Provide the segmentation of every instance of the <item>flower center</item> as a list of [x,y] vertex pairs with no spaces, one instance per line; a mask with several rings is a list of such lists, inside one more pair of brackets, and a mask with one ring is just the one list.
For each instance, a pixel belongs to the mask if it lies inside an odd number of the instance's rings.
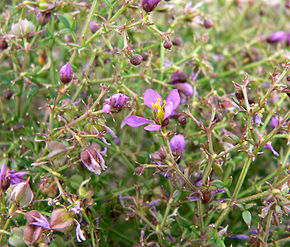
[[154,104],[153,102],[152,105],[152,109],[153,107],[152,113],[155,120],[157,122],[161,124],[163,120],[164,116],[165,113],[164,108],[166,104],[166,102],[167,101],[163,100],[163,104],[161,106],[161,98],[158,98],[158,101]]

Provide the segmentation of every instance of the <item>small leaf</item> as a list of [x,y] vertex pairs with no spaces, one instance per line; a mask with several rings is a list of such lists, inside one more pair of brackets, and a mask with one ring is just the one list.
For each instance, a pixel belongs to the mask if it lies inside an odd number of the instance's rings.
[[219,180],[214,180],[211,184],[211,186],[215,186],[215,187],[220,189],[224,188],[224,184],[223,181]]
[[242,212],[242,216],[244,221],[248,226],[249,229],[250,227],[252,218],[251,213],[247,210],[246,210]]
[[107,6],[110,7],[111,7],[111,1],[109,0],[105,0]]
[[64,25],[66,27],[70,29],[71,29],[71,25],[67,18],[65,16],[59,15],[58,16],[58,17],[60,20]]

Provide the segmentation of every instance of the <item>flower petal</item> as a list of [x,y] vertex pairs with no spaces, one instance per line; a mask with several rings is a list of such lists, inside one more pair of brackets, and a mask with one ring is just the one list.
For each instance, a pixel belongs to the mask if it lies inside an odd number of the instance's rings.
[[132,115],[128,117],[123,120],[123,122],[130,126],[131,127],[138,127],[145,124],[150,123],[151,121],[144,118],[133,115]]
[[175,90],[172,90],[169,94],[166,99],[166,104],[168,104],[168,102],[172,102],[173,104],[173,108],[174,110],[177,109],[178,105],[179,107],[180,101],[180,97],[177,89],[173,89]]
[[154,104],[159,101],[158,100],[160,97],[161,101],[162,104],[162,98],[159,93],[152,89],[147,89],[144,94],[144,101],[145,105],[151,108],[152,110],[152,103]]
[[161,126],[162,125],[152,124],[147,126],[144,128],[144,129],[148,131],[156,131],[160,130]]
[[169,117],[173,111],[173,107],[174,107],[172,102],[170,101],[166,103],[165,108],[164,107],[165,113],[163,119],[163,120]]

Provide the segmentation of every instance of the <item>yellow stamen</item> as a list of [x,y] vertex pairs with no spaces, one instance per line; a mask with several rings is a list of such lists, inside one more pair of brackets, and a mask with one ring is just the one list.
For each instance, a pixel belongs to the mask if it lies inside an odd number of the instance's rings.
[[164,117],[165,112],[164,110],[165,104],[166,106],[166,102],[167,101],[163,100],[163,104],[161,106],[160,102],[161,104],[161,100],[159,97],[157,101],[155,104],[153,102],[152,105],[153,111],[152,109],[153,116],[155,120],[156,121],[160,123],[161,123]]

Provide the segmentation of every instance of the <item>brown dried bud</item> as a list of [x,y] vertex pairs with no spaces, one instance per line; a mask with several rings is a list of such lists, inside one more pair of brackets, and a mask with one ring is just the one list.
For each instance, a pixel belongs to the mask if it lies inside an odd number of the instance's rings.
[[182,125],[186,125],[188,121],[188,115],[184,113],[181,113],[178,117],[177,119],[180,124]]
[[236,90],[235,95],[238,100],[243,100],[244,98],[243,93],[241,91],[237,91]]
[[203,24],[206,29],[210,29],[213,25],[214,24],[212,20],[208,19],[204,20],[204,23]]

